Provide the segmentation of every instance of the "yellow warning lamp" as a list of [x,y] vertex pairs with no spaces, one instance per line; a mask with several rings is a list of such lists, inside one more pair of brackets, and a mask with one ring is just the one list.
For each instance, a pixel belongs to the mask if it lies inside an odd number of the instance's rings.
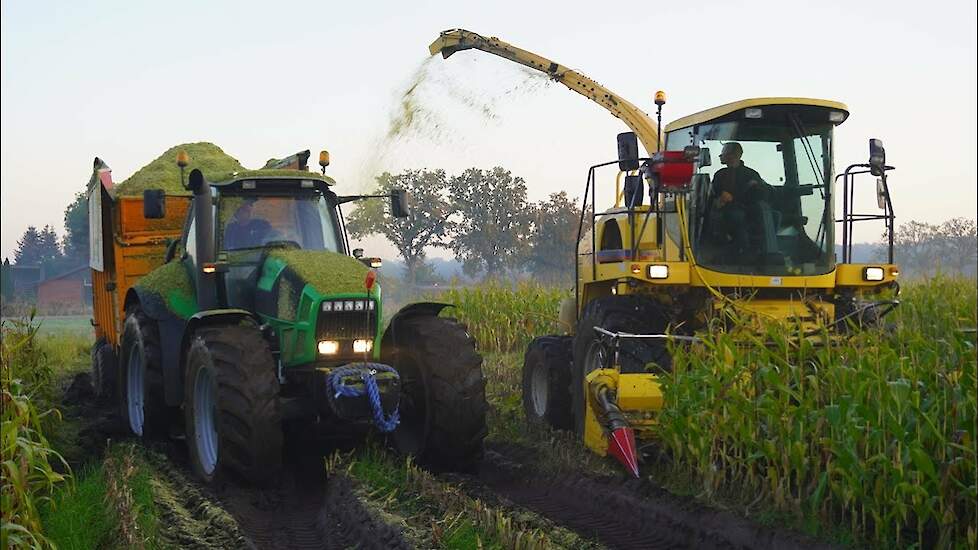
[[666,102],[666,95],[664,91],[660,90],[654,94],[654,102],[657,107],[657,152],[661,150],[661,121],[662,107]]
[[177,154],[176,162],[180,170],[181,185],[187,190],[187,185],[184,179],[184,170],[189,164],[189,156],[186,150],[180,150]]
[[322,173],[325,174],[325,168],[329,165],[330,161],[330,157],[328,151],[322,150],[319,154],[319,164],[322,170]]

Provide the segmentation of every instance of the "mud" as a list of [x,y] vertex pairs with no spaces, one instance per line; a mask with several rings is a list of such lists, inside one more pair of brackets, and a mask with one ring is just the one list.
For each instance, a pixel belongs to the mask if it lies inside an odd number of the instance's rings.
[[321,513],[320,522],[329,548],[393,549],[409,549],[413,547],[406,539],[402,531],[397,527],[386,523],[374,513],[358,498],[351,480],[343,474],[335,474],[329,477],[326,492],[326,501]]
[[628,549],[679,549],[683,548],[756,549],[806,548],[827,549],[833,547],[793,532],[762,526],[730,512],[706,507],[689,498],[678,497],[646,481],[627,478],[594,478],[579,474],[569,474],[553,477],[533,471],[527,460],[531,458],[526,450],[514,445],[491,448],[476,481],[502,497],[542,515],[561,525],[611,548]]

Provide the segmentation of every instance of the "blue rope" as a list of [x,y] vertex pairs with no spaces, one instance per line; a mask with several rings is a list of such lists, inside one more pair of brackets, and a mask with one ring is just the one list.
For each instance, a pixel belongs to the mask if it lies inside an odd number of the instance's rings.
[[[373,416],[373,421],[381,432],[392,432],[399,423],[399,411],[396,406],[390,417],[385,417],[381,402],[379,389],[374,372],[388,372],[397,374],[396,370],[389,366],[380,364],[370,363],[363,366],[347,366],[336,369],[328,375],[329,386],[335,391],[334,397],[360,397],[366,394],[371,405]],[[343,377],[360,375],[366,390],[362,390],[352,386],[347,386],[344,382]]]

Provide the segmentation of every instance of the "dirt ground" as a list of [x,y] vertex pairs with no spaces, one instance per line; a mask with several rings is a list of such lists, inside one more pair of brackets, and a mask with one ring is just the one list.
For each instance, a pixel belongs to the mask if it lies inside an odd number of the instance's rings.
[[[230,479],[219,486],[204,486],[196,480],[190,470],[182,440],[147,442],[145,454],[155,473],[152,480],[163,545],[183,548],[330,549],[353,548],[412,548],[411,540],[373,508],[360,500],[354,481],[340,471],[327,477],[323,459],[332,451],[321,443],[294,435],[287,438],[285,474],[277,485],[269,489],[257,489],[239,480]],[[516,444],[490,444],[477,474],[439,474],[439,479],[456,484],[468,494],[516,516],[528,510],[574,532],[598,546],[621,549],[740,548],[826,548],[830,547],[791,531],[763,526],[726,511],[710,509],[689,498],[676,496],[644,480],[580,473],[549,475],[534,468],[533,452]],[[124,439],[124,432],[108,403],[95,403],[87,374],[78,374],[66,390],[64,414],[77,433],[69,460],[75,463],[100,456],[108,440]]]

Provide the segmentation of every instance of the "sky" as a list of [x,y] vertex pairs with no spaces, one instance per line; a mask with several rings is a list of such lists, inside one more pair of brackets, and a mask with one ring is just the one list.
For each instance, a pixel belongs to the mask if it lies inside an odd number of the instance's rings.
[[[329,150],[338,194],[364,191],[378,171],[428,167],[456,173],[467,167],[503,166],[526,180],[531,201],[561,190],[580,197],[589,166],[616,158],[615,134],[628,128],[598,106],[507,61],[474,51],[428,60],[427,46],[442,30],[459,27],[494,36],[581,71],[651,113],[656,89],[668,92],[664,122],[737,99],[765,96],[800,96],[840,100],[852,113],[836,134],[836,169],[868,159],[868,138],[882,138],[894,171],[889,180],[898,221],[940,222],[953,216],[976,218],[976,6],[974,1],[754,2],[456,2],[53,2],[35,0],[2,2],[2,162],[0,172],[0,255],[11,256],[26,226],[50,224],[62,233],[64,208],[88,181],[94,156],[107,160],[118,182],[178,142],[212,141],[250,168],[303,149]],[[426,76],[417,94],[426,115],[416,130],[393,139],[386,138],[402,94],[419,74]],[[393,256],[391,247],[375,238],[364,242],[368,255]],[[875,200],[873,182],[866,179],[858,204],[872,210]],[[876,241],[882,226],[861,227],[856,240]]]

